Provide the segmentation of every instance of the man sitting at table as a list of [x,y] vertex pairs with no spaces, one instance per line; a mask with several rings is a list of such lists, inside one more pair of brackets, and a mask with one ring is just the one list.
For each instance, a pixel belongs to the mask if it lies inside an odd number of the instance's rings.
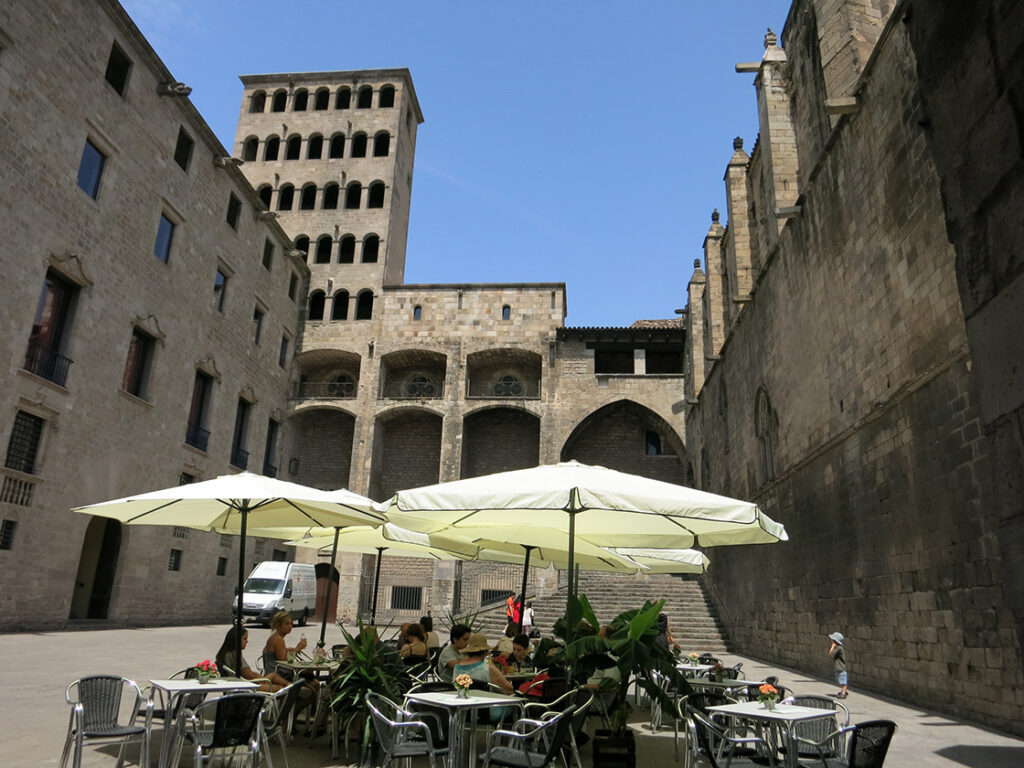
[[452,626],[450,632],[450,642],[440,653],[437,664],[437,674],[440,679],[446,682],[452,682],[454,665],[463,657],[463,650],[469,642],[471,635],[471,629],[468,625],[459,623]]

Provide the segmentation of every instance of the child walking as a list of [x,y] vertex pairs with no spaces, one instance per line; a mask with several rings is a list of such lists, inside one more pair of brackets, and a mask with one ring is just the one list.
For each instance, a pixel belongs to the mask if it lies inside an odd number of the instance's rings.
[[847,698],[848,676],[844,647],[844,637],[840,632],[835,632],[829,635],[831,642],[829,653],[833,660],[833,664],[836,681],[840,687],[840,691],[836,694],[836,698],[843,699]]

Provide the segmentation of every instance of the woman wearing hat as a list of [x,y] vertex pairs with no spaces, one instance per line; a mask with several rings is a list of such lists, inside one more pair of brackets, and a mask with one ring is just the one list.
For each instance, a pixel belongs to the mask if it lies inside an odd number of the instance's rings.
[[835,676],[840,689],[836,697],[840,699],[847,698],[848,675],[844,649],[844,636],[838,632],[834,632],[828,636],[831,642],[829,653],[833,660]]
[[461,674],[467,674],[476,682],[491,683],[497,686],[503,693],[512,694],[514,690],[512,685],[498,669],[487,658],[491,650],[486,637],[482,634],[472,634],[468,643],[462,650],[464,657],[456,663],[453,672],[453,678]]

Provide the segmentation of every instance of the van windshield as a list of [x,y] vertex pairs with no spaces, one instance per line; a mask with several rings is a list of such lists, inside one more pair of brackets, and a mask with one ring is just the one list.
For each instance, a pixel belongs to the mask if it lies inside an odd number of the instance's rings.
[[285,583],[283,580],[263,578],[248,578],[245,583],[243,592],[247,593],[264,594],[278,594],[282,592]]

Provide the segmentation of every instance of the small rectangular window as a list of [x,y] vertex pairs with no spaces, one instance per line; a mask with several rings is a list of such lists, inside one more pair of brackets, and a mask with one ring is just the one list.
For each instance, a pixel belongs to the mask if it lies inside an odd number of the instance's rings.
[[0,550],[12,550],[14,534],[17,526],[17,521],[6,519],[0,525]]
[[214,289],[216,307],[218,311],[223,312],[225,304],[226,289],[228,281],[228,277],[219,268],[216,273]]
[[172,243],[175,228],[175,224],[164,214],[161,214],[154,249],[154,253],[157,258],[165,264],[169,262],[169,255]]
[[288,295],[290,299],[294,301],[296,300],[297,292],[298,277],[295,273],[291,273],[288,290]]
[[77,181],[79,187],[93,199],[97,198],[99,187],[105,164],[106,156],[87,138],[81,158]]
[[287,552],[283,550],[274,549],[272,550],[271,559],[273,561],[284,562],[288,562],[288,557]]
[[184,171],[188,170],[194,147],[194,141],[188,134],[183,127],[180,126],[174,154],[174,160]]
[[233,229],[237,230],[241,211],[241,202],[239,198],[232,193],[229,198],[229,202],[227,210],[226,221]]
[[271,269],[274,251],[274,246],[271,240],[267,238],[264,245],[262,259],[262,264],[265,269],[270,271]]
[[105,78],[110,85],[116,90],[118,94],[123,96],[125,90],[132,65],[132,61],[122,49],[115,42],[112,45],[105,73]]
[[187,540],[189,537],[189,530],[187,527],[175,526],[173,529],[173,537]]
[[227,568],[228,563],[228,559],[225,557],[219,557],[218,559],[216,573],[217,576],[225,576]]
[[228,534],[222,534],[220,541],[220,546],[226,548],[230,548],[232,544],[232,536]]
[[289,340],[286,336],[282,336],[279,355],[279,366],[285,369],[288,355]]
[[421,610],[422,600],[422,587],[416,586],[403,586],[393,585],[392,590],[391,609],[396,610]]
[[181,567],[182,550],[178,549],[171,549],[168,564],[168,571],[180,571]]
[[253,319],[254,331],[254,343],[259,346],[261,335],[264,313],[257,305],[254,309]]
[[195,482],[197,478],[193,473],[182,472],[179,477],[179,486],[191,484]]
[[125,391],[142,399],[146,399],[149,377],[155,345],[155,339],[138,328],[133,329],[122,385]]
[[34,474],[41,440],[44,421],[41,417],[19,410],[16,415],[9,441],[5,462],[5,467],[28,474]]

